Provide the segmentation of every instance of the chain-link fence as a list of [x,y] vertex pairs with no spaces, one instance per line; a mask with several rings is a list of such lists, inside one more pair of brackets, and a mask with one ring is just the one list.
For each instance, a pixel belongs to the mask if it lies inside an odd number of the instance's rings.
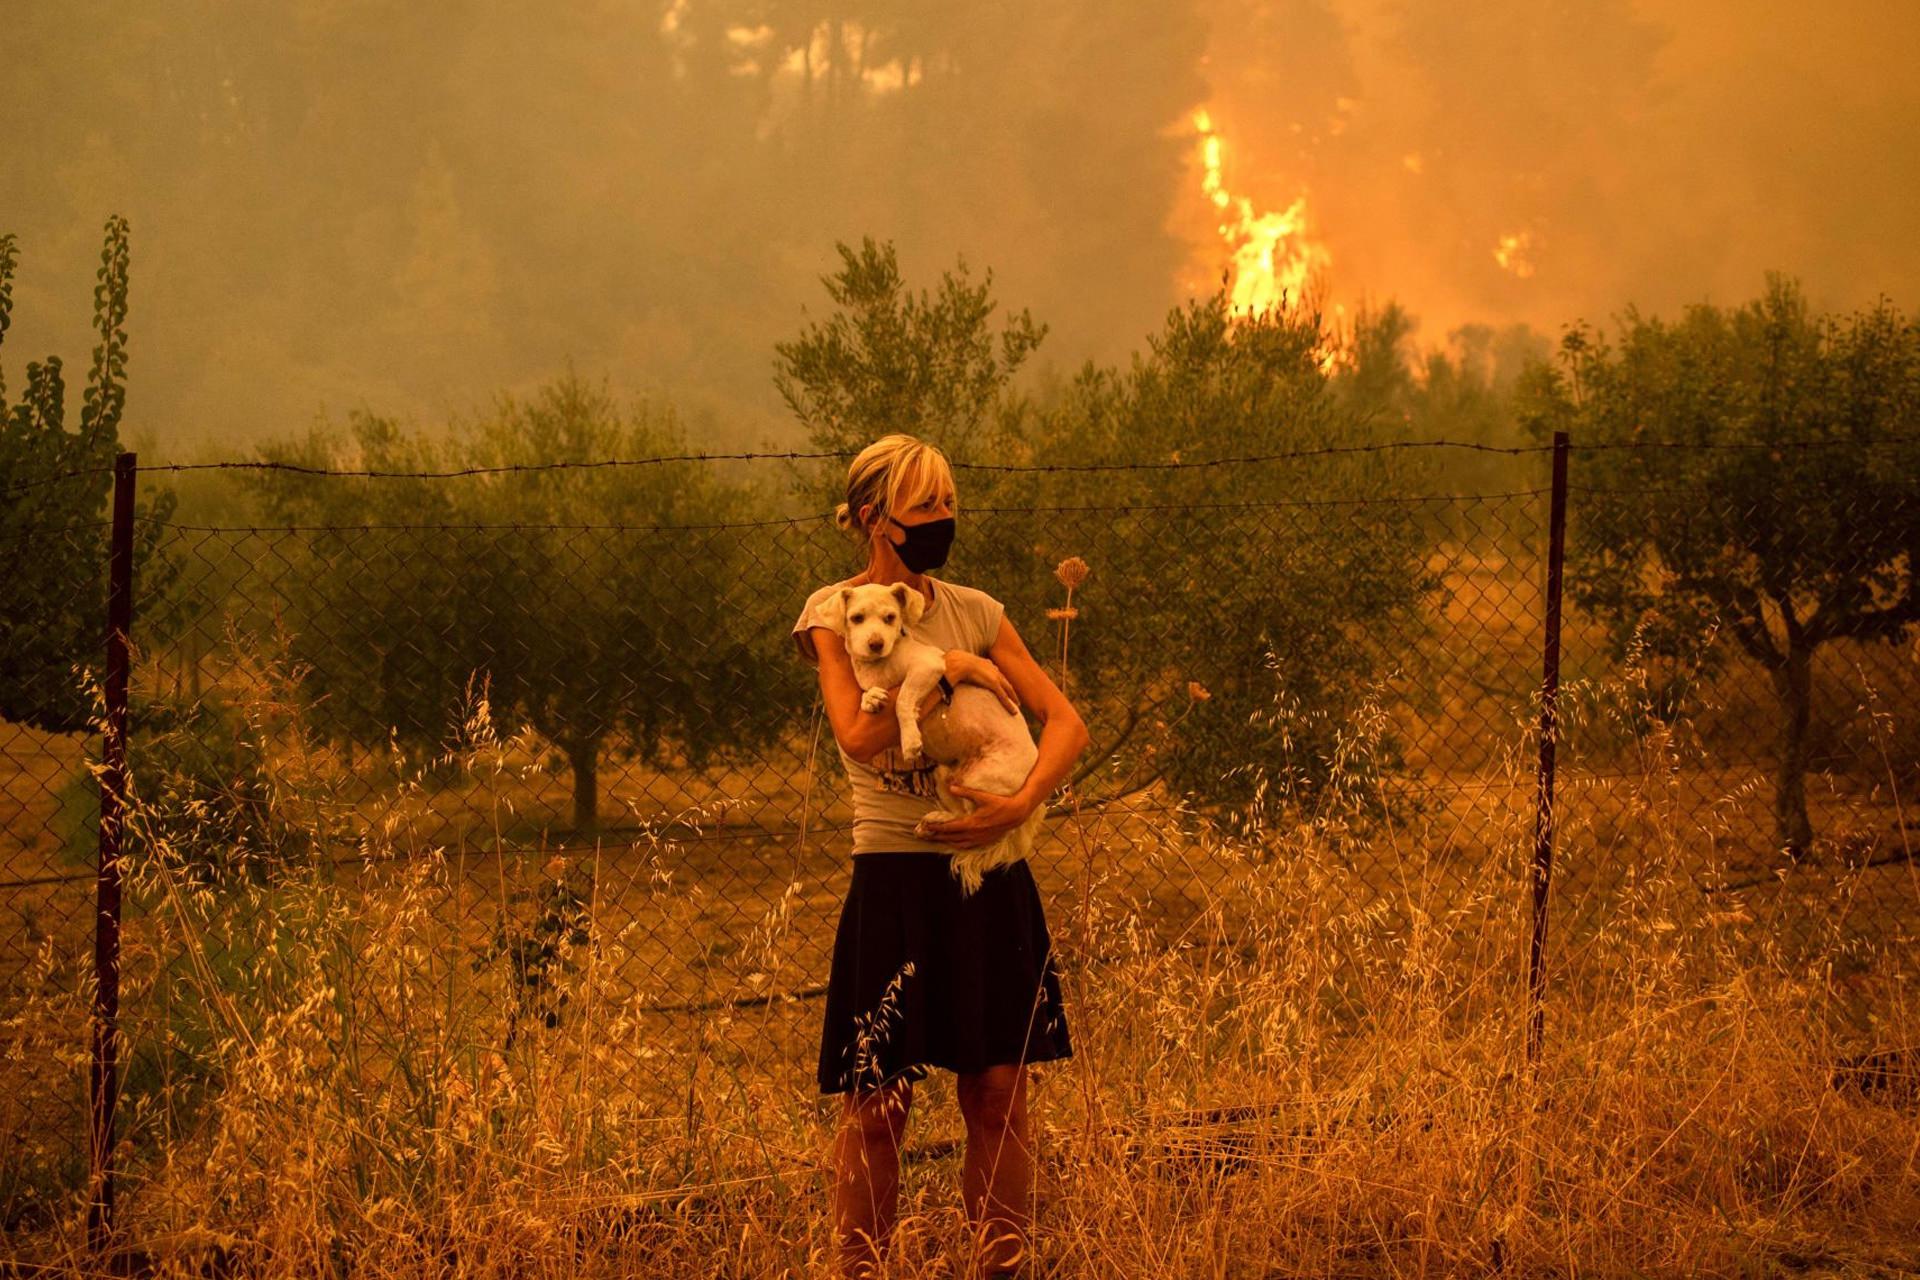
[[[814,680],[787,634],[809,592],[860,570],[854,549],[828,519],[595,520],[602,507],[491,522],[435,496],[481,478],[284,477],[261,471],[247,481],[305,502],[255,505],[246,519],[144,518],[134,595],[119,969],[118,1165],[138,1169],[202,1121],[220,1082],[203,1066],[237,1022],[209,990],[238,1005],[278,981],[316,903],[351,903],[367,947],[355,960],[420,999],[462,1008],[478,1043],[527,1054],[578,1016],[577,975],[593,968],[639,1113],[690,1107],[685,1065],[806,1094],[836,917],[849,873],[850,805]],[[1089,725],[1091,739],[1032,859],[1065,969],[1097,973],[1110,938],[1147,935],[1165,951],[1233,945],[1241,884],[1314,842],[1380,921],[1441,920],[1464,955],[1493,947],[1525,962],[1535,847],[1550,488],[1538,485],[1472,496],[1415,496],[1381,480],[1267,486],[1256,469],[1055,476],[966,505],[947,577],[991,592]],[[1679,929],[1729,922],[1776,961],[1816,951],[1866,969],[1912,953],[1919,900],[1905,802],[1920,762],[1920,673],[1911,639],[1911,516],[1858,493],[1844,519],[1786,521],[1791,478],[1759,498],[1582,483],[1576,450],[1560,662],[1548,986],[1566,994],[1631,955],[1612,915],[1660,867],[1690,887]],[[36,707],[84,703],[97,723],[102,650],[15,666],[8,708],[1,730],[6,1067],[7,1212],[86,1183],[99,822],[99,734]],[[97,552],[104,583],[109,527],[89,520],[31,527],[6,554],[24,564]],[[387,1025],[345,1031],[373,1074],[411,1070]],[[72,600],[33,599],[33,610],[105,612],[92,587],[76,583]],[[1090,573],[1071,595],[1054,569],[1076,555]]]

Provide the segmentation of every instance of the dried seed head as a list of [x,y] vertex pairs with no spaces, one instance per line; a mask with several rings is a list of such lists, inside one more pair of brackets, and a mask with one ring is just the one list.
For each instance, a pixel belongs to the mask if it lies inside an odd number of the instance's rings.
[[1198,701],[1210,700],[1211,694],[1203,685],[1196,681],[1188,681],[1187,690],[1190,697]]
[[1058,580],[1070,590],[1077,588],[1086,580],[1090,572],[1089,567],[1083,559],[1076,555],[1063,560],[1056,568],[1055,572]]
[[1078,608],[1070,607],[1064,608],[1048,608],[1045,613],[1048,618],[1057,620],[1078,618]]
[[546,875],[550,878],[557,880],[563,878],[567,864],[566,859],[561,855],[556,855],[549,859],[544,868]]

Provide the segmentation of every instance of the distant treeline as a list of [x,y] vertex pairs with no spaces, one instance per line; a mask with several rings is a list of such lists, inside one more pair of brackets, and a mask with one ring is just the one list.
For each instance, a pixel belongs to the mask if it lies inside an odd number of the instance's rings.
[[[1015,380],[1047,332],[1030,314],[1001,314],[990,285],[959,267],[917,291],[902,279],[889,244],[842,245],[827,314],[775,349],[775,383],[817,451],[848,453],[889,430],[938,441],[963,468],[954,572],[1004,598],[1036,647],[1057,593],[1053,563],[1078,554],[1094,568],[1080,601],[1107,621],[1073,632],[1075,692],[1103,728],[1117,787],[1162,781],[1251,831],[1318,797],[1382,668],[1381,634],[1416,646],[1443,602],[1429,552],[1448,538],[1530,539],[1533,530],[1457,530],[1411,496],[1543,486],[1543,455],[1360,447],[1437,438],[1511,446],[1572,432],[1588,497],[1572,527],[1571,598],[1611,625],[1616,647],[1700,673],[1738,652],[1767,670],[1780,700],[1778,834],[1796,854],[1813,838],[1803,795],[1812,654],[1832,640],[1899,641],[1920,618],[1911,569],[1920,540],[1920,331],[1888,303],[1854,316],[1814,317],[1786,278],[1742,308],[1696,307],[1674,322],[1628,312],[1613,343],[1579,325],[1549,354],[1489,333],[1416,371],[1403,358],[1404,317],[1390,305],[1338,335],[1304,307],[1234,316],[1220,295],[1179,306],[1132,359],[1034,389]],[[455,479],[353,478],[273,470],[179,475],[180,513],[157,512],[142,527],[182,531],[143,549],[139,639],[150,648],[217,628],[284,638],[316,726],[339,739],[433,753],[459,732],[461,709],[483,687],[499,727],[532,729],[568,762],[579,829],[600,820],[599,769],[610,754],[669,769],[754,761],[802,724],[814,693],[785,636],[809,590],[859,568],[861,554],[821,516],[843,497],[844,461],[538,469],[540,465],[698,453],[670,404],[631,402],[569,371],[530,397],[500,396],[491,412],[422,431],[367,410],[262,450],[259,460],[301,468],[399,472],[534,467]],[[71,663],[89,653],[104,549],[91,534],[9,585],[5,715],[56,730],[76,729]],[[57,371],[33,365],[24,400],[6,410],[5,488],[110,456],[121,377],[110,287],[81,431],[64,430]],[[95,517],[105,494],[97,476],[42,486],[8,509],[6,535],[29,541],[55,517]],[[1358,777],[1398,768],[1397,744],[1378,734]],[[246,539],[186,532],[209,525],[260,529]],[[1222,467],[1210,460],[1303,452],[1306,456]]]

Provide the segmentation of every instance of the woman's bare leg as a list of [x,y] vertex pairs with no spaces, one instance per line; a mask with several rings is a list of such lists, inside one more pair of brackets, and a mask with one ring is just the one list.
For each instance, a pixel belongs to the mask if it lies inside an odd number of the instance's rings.
[[992,1066],[979,1073],[957,1073],[957,1095],[966,1124],[967,1140],[963,1177],[963,1196],[978,1239],[985,1234],[978,1262],[986,1275],[1013,1270],[1027,1261],[1033,1173],[1033,1156],[1025,1093],[1027,1071],[1024,1065]]
[[855,1090],[844,1096],[841,1122],[835,1139],[833,1208],[840,1273],[851,1278],[876,1274],[892,1232],[897,1202],[899,1154],[912,1097],[912,1081],[902,1078],[879,1088]]

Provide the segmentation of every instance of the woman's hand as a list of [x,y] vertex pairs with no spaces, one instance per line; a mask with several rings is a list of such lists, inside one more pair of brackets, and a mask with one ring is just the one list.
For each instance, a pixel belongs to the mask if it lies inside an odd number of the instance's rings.
[[946,675],[950,683],[957,685],[963,682],[975,683],[996,694],[1011,714],[1018,714],[1021,706],[1017,691],[999,667],[989,659],[960,649],[952,649],[945,652]]
[[975,848],[993,844],[1029,818],[1034,807],[1022,798],[981,791],[951,781],[947,787],[953,794],[973,801],[976,807],[967,815],[943,821],[922,820],[927,838],[959,848]]

